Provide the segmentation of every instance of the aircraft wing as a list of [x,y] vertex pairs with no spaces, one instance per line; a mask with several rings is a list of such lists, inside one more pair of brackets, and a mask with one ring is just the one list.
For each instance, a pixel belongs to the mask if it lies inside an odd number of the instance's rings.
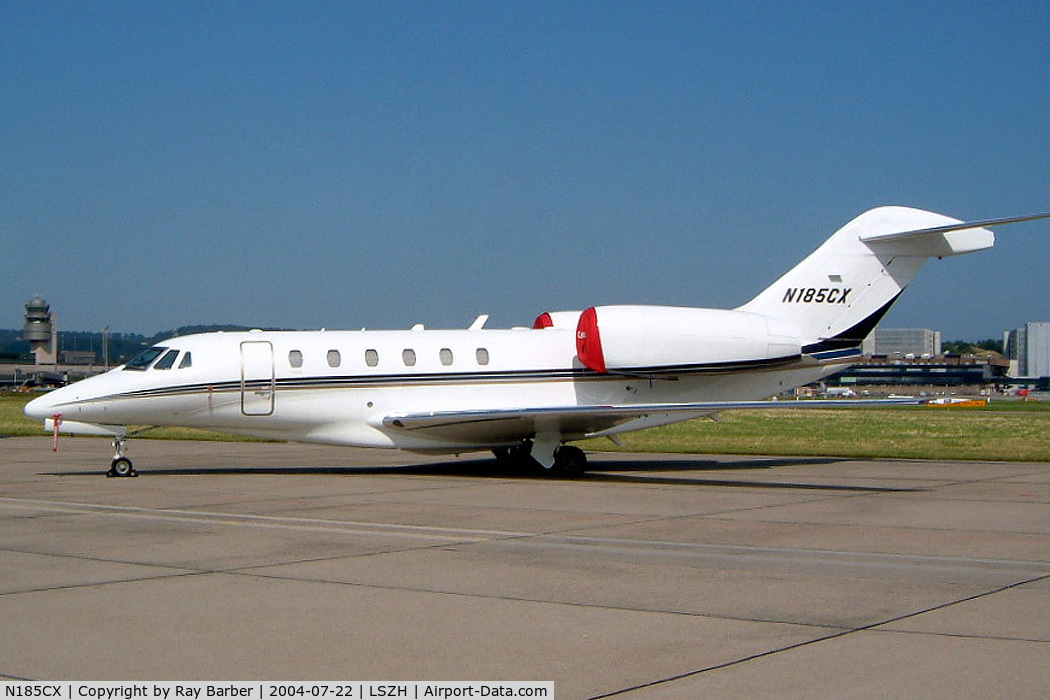
[[732,401],[685,403],[481,409],[388,414],[373,423],[376,427],[412,434],[430,439],[486,446],[525,439],[541,431],[555,431],[567,440],[598,436],[632,421],[645,420],[659,425],[662,415],[676,421],[701,417],[727,410],[757,409],[845,408],[867,406],[921,405],[922,400],[910,398],[892,399],[773,401]]

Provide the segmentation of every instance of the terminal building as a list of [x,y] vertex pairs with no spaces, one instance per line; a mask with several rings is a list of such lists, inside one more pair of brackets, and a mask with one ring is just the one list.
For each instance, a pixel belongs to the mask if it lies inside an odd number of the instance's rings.
[[906,358],[899,355],[875,355],[863,357],[860,362],[826,379],[826,386],[867,388],[882,387],[907,387],[909,391],[918,390],[937,393],[939,388],[950,388],[972,393],[982,393],[990,387],[1001,391],[1014,382],[1007,375],[1008,361],[995,356],[959,355],[941,355]]
[[939,393],[956,391],[968,393],[983,393],[989,389],[1004,390],[1012,383],[1008,375],[1010,362],[994,354],[970,355],[943,354],[940,331],[919,328],[887,329],[874,330],[862,344],[863,357],[857,363],[826,379],[825,386],[852,388],[858,392],[871,391],[875,393],[901,391],[912,393]]
[[942,353],[941,332],[928,329],[876,329],[862,344],[863,356],[858,363],[826,379],[825,386],[892,391],[892,387],[906,388],[909,393],[916,391],[938,392],[943,388],[966,393],[1009,392],[1022,388],[1050,391],[1050,322],[1029,322],[1024,327],[1004,333],[1004,354],[957,355]]

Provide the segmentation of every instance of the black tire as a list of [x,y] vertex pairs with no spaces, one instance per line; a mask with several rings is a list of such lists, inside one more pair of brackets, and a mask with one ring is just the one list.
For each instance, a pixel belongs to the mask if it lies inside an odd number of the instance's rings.
[[540,465],[530,456],[532,445],[531,441],[526,441],[521,444],[509,447],[496,448],[492,450],[500,467],[504,468],[510,471],[532,473],[538,470],[542,471]]
[[137,475],[132,464],[131,460],[125,457],[120,457],[113,460],[111,464],[110,472],[113,476],[124,477],[129,477]]
[[587,469],[587,459],[584,451],[574,446],[568,445],[559,448],[555,453],[555,462],[549,473],[553,475],[562,478],[576,478],[584,474]]

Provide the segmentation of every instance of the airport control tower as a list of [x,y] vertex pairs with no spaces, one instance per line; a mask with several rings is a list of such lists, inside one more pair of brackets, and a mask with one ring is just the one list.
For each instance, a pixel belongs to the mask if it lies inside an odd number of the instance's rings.
[[30,351],[34,356],[36,365],[55,364],[57,360],[57,331],[54,314],[50,313],[50,308],[47,302],[36,295],[30,302],[25,305],[26,311],[25,316],[24,339],[30,343]]

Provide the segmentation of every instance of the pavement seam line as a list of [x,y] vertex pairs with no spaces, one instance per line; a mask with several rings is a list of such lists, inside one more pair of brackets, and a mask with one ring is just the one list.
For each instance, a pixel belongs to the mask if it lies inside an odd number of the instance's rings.
[[[603,700],[639,690],[696,676],[709,672],[723,669],[823,642],[840,638],[860,632],[875,630],[880,627],[996,594],[1022,586],[1050,579],[1050,574],[1009,584],[924,609],[885,620],[841,631],[821,637],[766,651],[703,668],[593,696],[586,700]],[[896,632],[892,630],[879,630],[883,632]]]

